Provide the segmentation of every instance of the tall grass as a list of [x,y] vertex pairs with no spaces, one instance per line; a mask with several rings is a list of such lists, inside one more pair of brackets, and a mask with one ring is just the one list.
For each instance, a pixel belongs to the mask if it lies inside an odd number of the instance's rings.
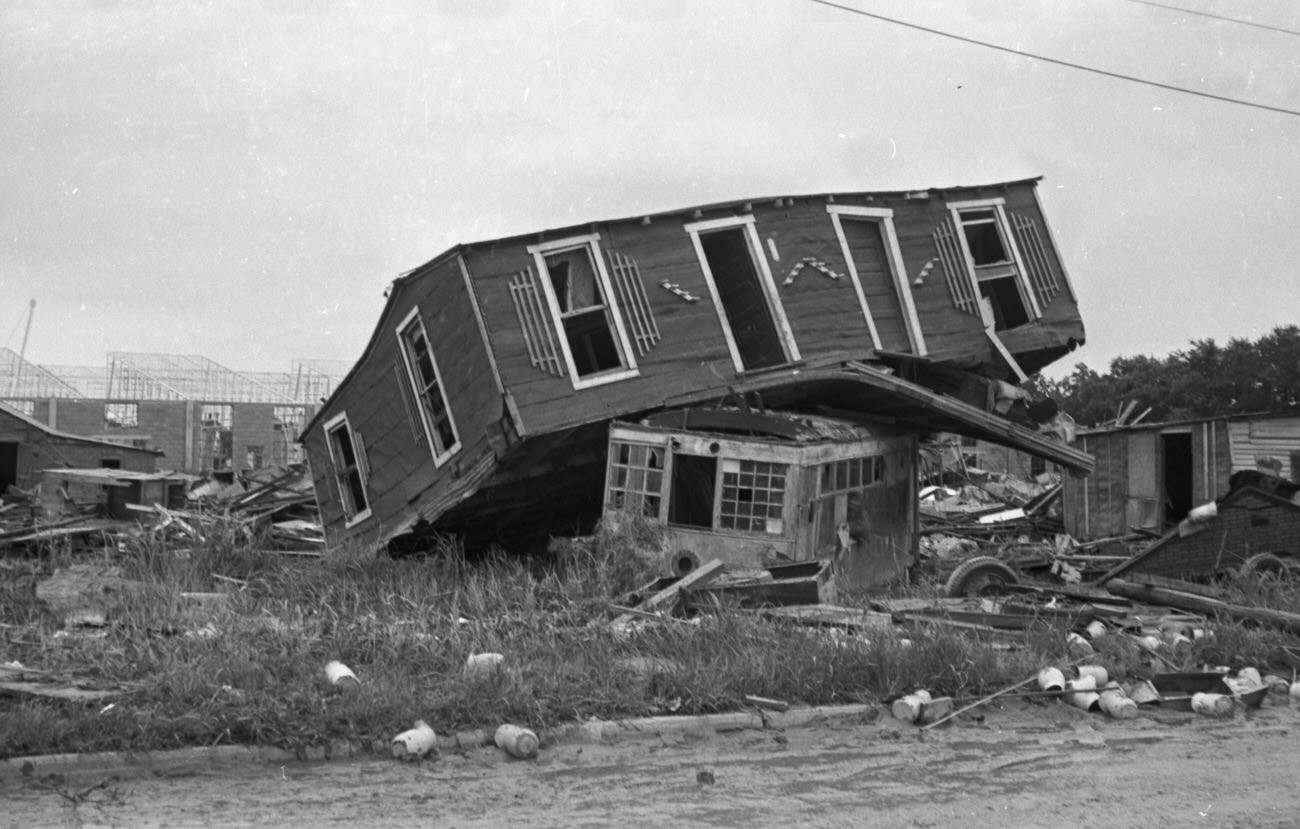
[[[922,687],[941,694],[975,695],[1023,678],[1063,657],[1064,630],[1043,628],[1011,653],[987,639],[934,627],[856,634],[777,623],[725,607],[702,617],[647,626],[631,636],[610,629],[610,601],[649,580],[656,538],[636,526],[584,540],[557,542],[545,564],[501,555],[471,564],[451,542],[418,560],[344,554],[316,560],[253,553],[240,538],[215,537],[192,549],[178,550],[145,538],[111,553],[76,555],[63,549],[31,564],[38,572],[0,579],[0,621],[9,637],[1,658],[105,687],[130,688],[111,706],[58,704],[43,700],[0,700],[0,756],[67,751],[160,749],[233,743],[304,747],[345,739],[365,744],[387,740],[420,717],[443,733],[516,721],[541,728],[581,719],[732,710],[751,694],[807,705],[881,700]],[[55,569],[89,559],[118,568],[124,584],[103,599],[110,623],[100,639],[59,635],[63,621],[35,600],[35,584]],[[482,680],[464,676],[466,657],[481,651],[505,654],[504,670]],[[342,694],[325,682],[323,667],[340,659],[361,679],[359,691]],[[653,657],[659,667],[651,678],[626,666],[635,657]],[[222,601],[186,599],[182,593],[225,592]]]

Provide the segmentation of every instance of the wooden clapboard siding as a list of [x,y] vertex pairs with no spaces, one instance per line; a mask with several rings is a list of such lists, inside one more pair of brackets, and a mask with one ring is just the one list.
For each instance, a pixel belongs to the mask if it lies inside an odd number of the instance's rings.
[[[329,456],[322,429],[311,430],[308,445],[324,524],[331,531],[330,544],[355,537],[366,538],[376,535],[392,517],[408,512],[408,502],[428,492],[448,487],[489,449],[486,429],[502,417],[502,403],[494,382],[489,357],[455,258],[445,258],[396,283],[369,349],[347,383],[329,402],[327,418],[346,411],[352,429],[364,444],[369,470],[366,490],[373,516],[346,530],[332,469],[317,468],[328,464]],[[406,379],[395,329],[417,305],[435,357],[461,447],[440,468],[436,467],[418,418],[410,392],[401,385]]]
[[1300,449],[1300,417],[1276,418],[1232,421],[1228,423],[1226,432],[1229,439],[1232,471],[1257,468],[1257,458],[1275,458],[1281,465],[1281,477],[1294,481],[1300,480],[1296,476],[1297,470],[1292,467],[1292,459]]
[[[805,360],[837,356],[846,359],[867,359],[873,355],[874,347],[824,198],[795,199],[787,206],[777,207],[770,202],[754,205],[754,214],[763,249],[760,254],[766,258],[801,355]],[[780,259],[772,259],[773,249]]]
[[888,204],[895,210],[894,221],[906,270],[929,354],[932,359],[970,365],[986,362],[993,357],[979,316],[967,313],[956,305],[934,237],[934,230],[950,220],[946,202],[984,197],[965,191],[938,194]]
[[1095,464],[1093,472],[1086,477],[1067,476],[1063,483],[1063,518],[1066,531],[1080,539],[1099,538],[1127,534],[1126,522],[1128,478],[1128,433],[1101,432],[1078,436],[1078,448],[1093,455]]

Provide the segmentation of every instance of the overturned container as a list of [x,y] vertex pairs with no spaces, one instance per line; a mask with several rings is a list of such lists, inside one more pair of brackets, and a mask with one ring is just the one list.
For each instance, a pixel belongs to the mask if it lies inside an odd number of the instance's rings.
[[468,656],[463,674],[467,679],[476,680],[495,678],[500,671],[504,660],[504,654],[492,652],[472,654]]
[[495,732],[494,741],[497,746],[512,756],[518,759],[531,759],[537,756],[539,749],[539,741],[537,735],[531,730],[521,726],[510,724],[503,724]]
[[1201,692],[1192,695],[1191,706],[1193,711],[1200,714],[1217,717],[1232,717],[1234,707],[1233,698],[1224,694]]
[[424,720],[417,720],[412,728],[395,736],[390,745],[392,755],[397,759],[412,760],[421,759],[435,749],[437,737],[433,729]]
[[326,663],[325,670],[326,677],[330,685],[342,691],[349,692],[359,690],[360,682],[351,669],[343,663],[337,660]]

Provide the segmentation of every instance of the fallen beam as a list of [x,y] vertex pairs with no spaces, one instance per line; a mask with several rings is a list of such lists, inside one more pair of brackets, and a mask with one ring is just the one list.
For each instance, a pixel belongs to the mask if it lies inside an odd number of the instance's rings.
[[[652,611],[665,606],[671,606],[683,591],[703,586],[720,574],[725,565],[720,559],[714,559],[689,573],[677,581],[645,599],[636,609],[642,613]],[[633,621],[637,617],[625,612],[610,622],[613,627],[623,626]]]
[[1161,605],[1208,615],[1223,614],[1240,621],[1254,621],[1285,629],[1300,634],[1300,613],[1296,613],[1231,604],[1222,600],[1170,588],[1150,585],[1114,578],[1106,583],[1107,590],[1113,594],[1147,603]]

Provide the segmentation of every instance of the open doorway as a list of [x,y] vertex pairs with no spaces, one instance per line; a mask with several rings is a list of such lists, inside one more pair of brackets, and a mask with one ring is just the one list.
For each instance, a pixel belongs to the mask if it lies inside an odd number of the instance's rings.
[[1163,463],[1162,468],[1165,504],[1165,522],[1176,523],[1184,519],[1193,507],[1193,472],[1192,435],[1188,433],[1166,433],[1161,435]]
[[18,466],[19,442],[0,442],[0,495],[4,494],[11,485],[16,485],[18,478]]

